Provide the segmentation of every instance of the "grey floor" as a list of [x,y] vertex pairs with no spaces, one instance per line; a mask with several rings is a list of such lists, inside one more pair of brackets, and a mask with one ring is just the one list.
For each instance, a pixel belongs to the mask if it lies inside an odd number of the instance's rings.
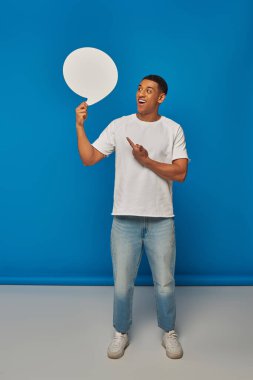
[[182,359],[174,360],[167,357],[161,343],[162,331],[157,324],[153,287],[136,286],[134,291],[133,314],[133,322],[130,332],[130,343],[121,359],[114,360],[107,358],[106,351],[112,336],[112,320],[113,286],[30,286],[0,285],[0,380],[74,380],[140,379],[150,380],[181,379],[253,380],[253,287],[246,286],[236,287],[197,286],[176,288],[177,312],[176,328],[185,354]]

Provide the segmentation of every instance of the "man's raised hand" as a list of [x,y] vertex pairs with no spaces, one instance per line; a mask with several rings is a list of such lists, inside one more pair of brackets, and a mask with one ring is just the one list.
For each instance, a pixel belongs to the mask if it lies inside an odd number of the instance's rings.
[[88,106],[86,102],[82,102],[76,109],[76,122],[77,124],[82,125],[85,120],[86,120],[88,115],[87,114],[87,110]]

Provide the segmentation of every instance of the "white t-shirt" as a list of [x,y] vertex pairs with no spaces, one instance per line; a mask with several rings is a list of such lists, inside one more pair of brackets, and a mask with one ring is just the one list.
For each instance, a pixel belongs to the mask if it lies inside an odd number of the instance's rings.
[[142,145],[148,152],[149,158],[164,163],[172,163],[173,160],[180,158],[188,158],[184,134],[182,127],[174,121],[162,115],[158,121],[151,122],[141,121],[135,113],[130,115],[121,117],[112,121],[92,144],[95,148],[108,157],[115,150],[115,172],[113,209],[111,215],[127,215],[161,217],[174,217],[172,197],[172,189],[173,181],[164,179],[151,170],[140,164],[134,157],[132,153],[132,148],[126,138],[127,136],[136,144]]

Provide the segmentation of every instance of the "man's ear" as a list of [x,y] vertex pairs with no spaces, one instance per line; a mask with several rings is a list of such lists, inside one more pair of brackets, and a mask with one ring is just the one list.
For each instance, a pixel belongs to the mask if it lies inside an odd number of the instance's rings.
[[166,96],[166,94],[165,93],[161,93],[158,98],[158,103],[160,103],[160,104],[165,100]]

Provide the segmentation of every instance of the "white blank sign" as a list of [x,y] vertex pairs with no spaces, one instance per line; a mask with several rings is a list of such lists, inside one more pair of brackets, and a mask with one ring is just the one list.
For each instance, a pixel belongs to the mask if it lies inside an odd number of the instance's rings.
[[63,69],[63,75],[66,82],[72,91],[83,97],[87,98],[87,104],[91,105],[99,101],[111,93],[117,84],[118,76],[118,70],[112,58],[104,52],[98,49],[89,47],[84,47],[75,50],[68,55],[64,62]]

